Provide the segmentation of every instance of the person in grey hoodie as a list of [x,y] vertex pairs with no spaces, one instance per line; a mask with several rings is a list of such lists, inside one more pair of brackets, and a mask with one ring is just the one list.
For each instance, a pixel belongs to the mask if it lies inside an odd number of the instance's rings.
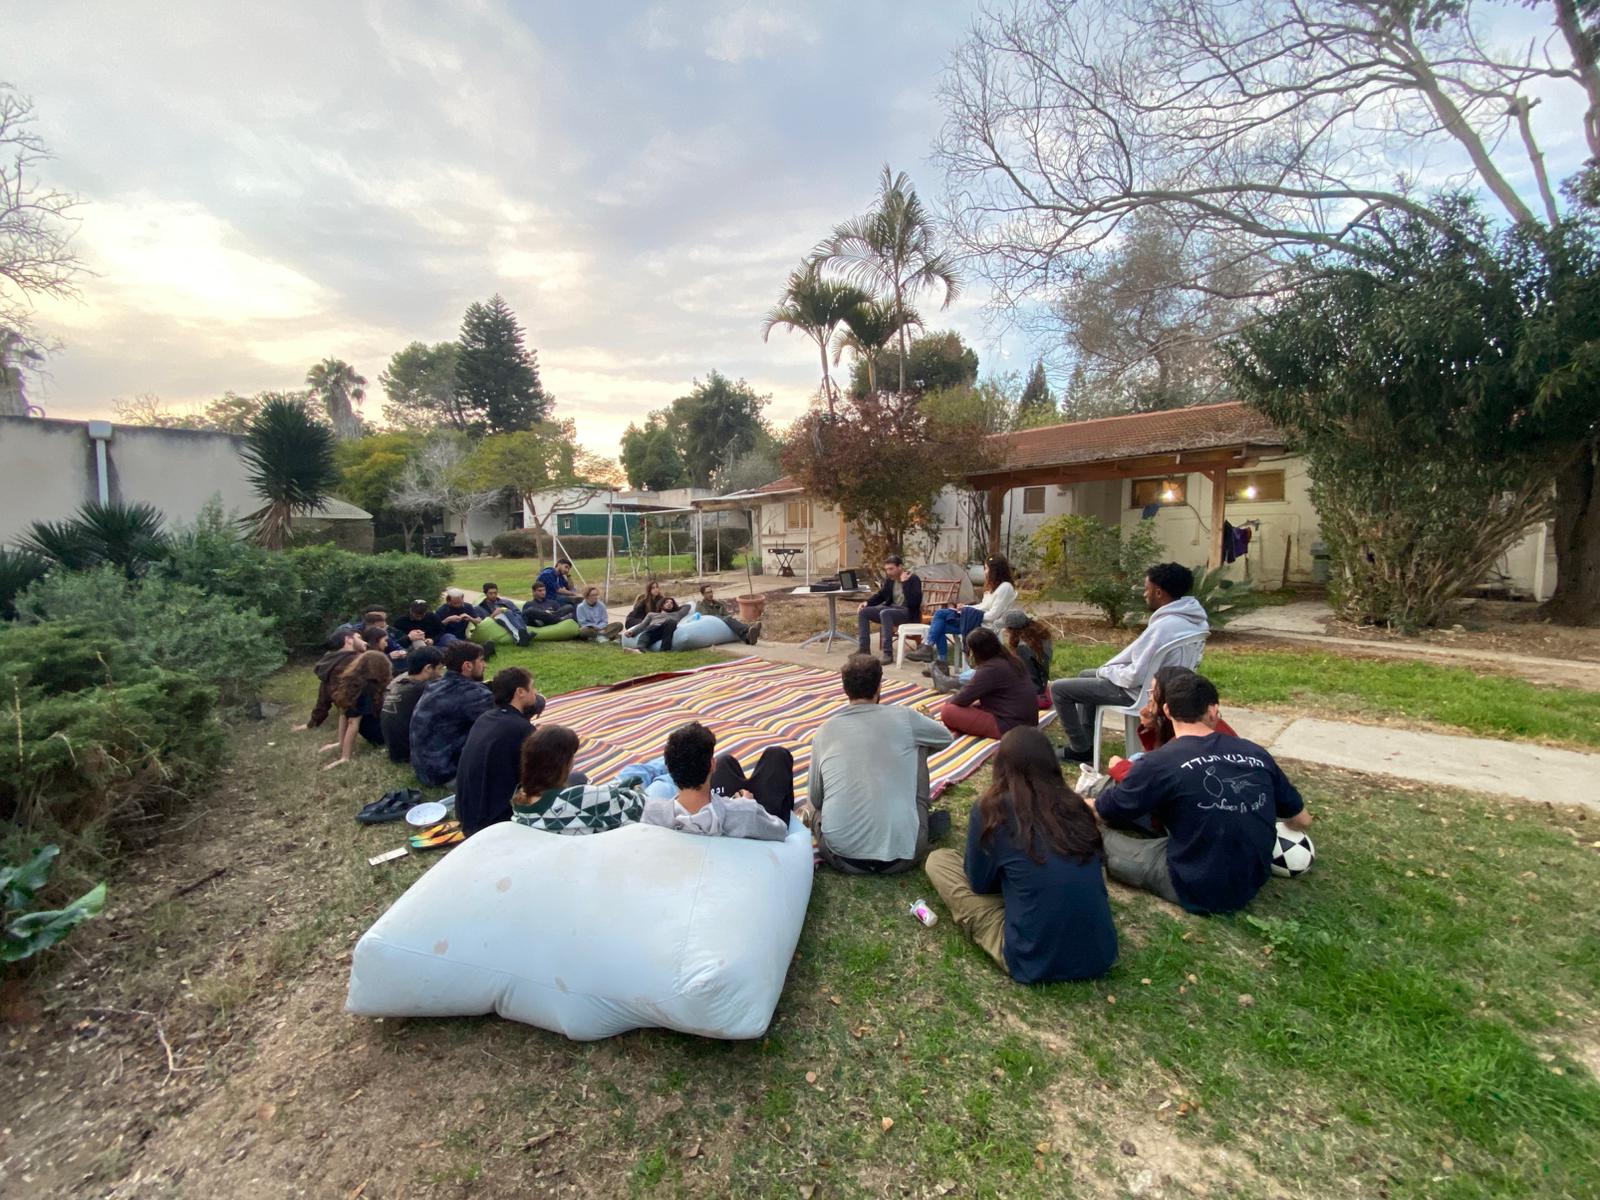
[[695,721],[675,729],[668,737],[664,756],[670,778],[679,790],[674,798],[647,797],[640,819],[641,823],[662,826],[689,834],[780,841],[787,837],[794,800],[792,753],[782,746],[767,747],[748,777],[732,754],[715,755],[715,732]]
[[1193,572],[1177,563],[1161,563],[1150,567],[1145,576],[1144,597],[1153,613],[1143,633],[1101,667],[1082,671],[1077,677],[1051,681],[1049,693],[1067,739],[1060,755],[1065,762],[1087,763],[1092,756],[1094,710],[1100,705],[1132,705],[1147,678],[1154,672],[1156,654],[1163,646],[1186,634],[1210,630],[1204,607],[1189,594],[1193,584]]

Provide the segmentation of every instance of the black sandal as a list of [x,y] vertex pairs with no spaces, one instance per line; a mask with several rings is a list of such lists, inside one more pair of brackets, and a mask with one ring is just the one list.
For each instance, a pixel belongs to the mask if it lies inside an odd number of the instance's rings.
[[421,800],[421,792],[415,789],[401,789],[386,794],[378,800],[366,805],[355,817],[358,822],[367,825],[387,823],[402,819],[407,811]]

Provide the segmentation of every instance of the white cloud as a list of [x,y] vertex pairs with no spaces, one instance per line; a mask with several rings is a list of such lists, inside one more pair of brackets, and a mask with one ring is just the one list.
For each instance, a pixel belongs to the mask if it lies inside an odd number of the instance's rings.
[[769,57],[786,48],[816,44],[818,31],[796,14],[773,11],[761,5],[746,4],[708,20],[703,31],[706,55],[714,60],[732,64]]

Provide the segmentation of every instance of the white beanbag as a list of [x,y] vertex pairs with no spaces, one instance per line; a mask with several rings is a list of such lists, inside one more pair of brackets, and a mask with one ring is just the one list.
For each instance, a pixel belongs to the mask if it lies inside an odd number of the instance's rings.
[[771,1021],[802,926],[813,880],[811,834],[796,820],[783,843],[701,836],[640,824],[585,837],[561,837],[509,823],[496,824],[466,840],[421,878],[361,937],[354,954],[346,1011],[365,1016],[455,1016],[494,1013],[585,1041],[641,1027],[663,1027],[708,1037],[744,1039],[761,1037]]
[[677,651],[695,650],[740,640],[721,618],[696,613],[680,622],[674,633],[672,650]]

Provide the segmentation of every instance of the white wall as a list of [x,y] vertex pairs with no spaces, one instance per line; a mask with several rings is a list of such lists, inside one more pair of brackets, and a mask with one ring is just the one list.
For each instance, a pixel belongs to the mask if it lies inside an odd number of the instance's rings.
[[[261,507],[239,457],[240,439],[223,433],[116,425],[107,447],[110,500],[123,503],[148,503],[160,510],[169,525],[191,522],[213,497],[219,497],[225,510],[242,515]],[[36,520],[58,520],[71,516],[83,503],[97,499],[97,475],[94,444],[84,422],[0,416],[0,541],[9,544]]]

